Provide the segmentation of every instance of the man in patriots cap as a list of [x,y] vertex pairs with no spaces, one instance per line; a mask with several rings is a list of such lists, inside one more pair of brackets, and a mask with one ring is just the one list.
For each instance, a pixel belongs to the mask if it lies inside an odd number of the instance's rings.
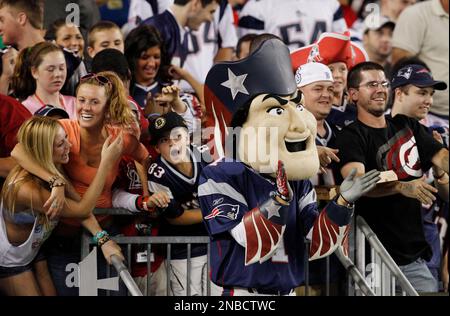
[[[407,116],[418,120],[429,129],[435,139],[441,142],[448,148],[448,127],[437,125],[433,125],[433,123],[428,117],[429,110],[433,103],[433,97],[435,90],[446,90],[448,85],[444,82],[434,80],[430,71],[424,64],[405,64],[393,76],[391,84],[394,95],[394,101],[391,113],[393,117],[399,114]],[[437,281],[439,279],[439,271],[441,267],[441,259],[440,230],[437,225],[438,221],[437,217],[439,213],[445,212],[445,208],[448,208],[449,182],[448,174],[440,168],[433,166],[432,172],[427,172],[425,181],[438,189],[435,201],[429,205],[422,205],[423,225],[426,240],[432,249],[432,257],[426,264],[428,268]]]
[[434,80],[429,70],[424,66],[416,64],[405,65],[405,66],[397,71],[397,72],[393,77],[391,82],[392,90],[394,94],[394,102],[392,108],[392,117],[399,113],[421,120],[425,119],[433,103],[433,95],[435,90],[446,90],[448,85],[444,82]]
[[[203,169],[199,182],[198,196],[205,224],[211,239],[211,277],[213,282],[224,288],[223,295],[295,295],[293,289],[304,281],[305,237],[311,238],[310,260],[324,257],[334,252],[347,238],[347,229],[353,210],[352,203],[375,185],[379,178],[376,171],[370,172],[359,178],[347,177],[341,187],[341,195],[321,212],[317,210],[316,195],[309,178],[318,171],[319,163],[315,142],[316,122],[312,114],[303,107],[294,79],[288,48],[279,39],[270,39],[265,41],[245,59],[239,61],[219,63],[212,67],[206,79],[205,100],[215,123],[230,125],[235,129],[216,128],[215,144],[222,157]],[[223,156],[224,152],[220,150],[220,132],[226,131],[229,139],[236,137],[237,159]]]

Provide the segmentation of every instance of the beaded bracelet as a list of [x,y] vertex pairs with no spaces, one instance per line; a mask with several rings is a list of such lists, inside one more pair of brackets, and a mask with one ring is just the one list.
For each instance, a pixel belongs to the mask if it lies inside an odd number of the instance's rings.
[[55,187],[65,186],[65,182],[59,176],[55,175],[48,181],[48,182],[51,189]]
[[106,236],[109,238],[109,235],[107,231],[103,230],[98,232],[92,237],[92,238],[95,243],[98,244],[100,239],[101,239]]
[[110,239],[109,235],[106,235],[104,236],[98,240],[97,245],[100,249],[105,243],[107,243]]

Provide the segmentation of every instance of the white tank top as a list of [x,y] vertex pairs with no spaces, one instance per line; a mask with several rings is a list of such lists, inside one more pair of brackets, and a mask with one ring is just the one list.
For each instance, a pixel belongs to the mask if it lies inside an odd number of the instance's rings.
[[24,266],[30,263],[34,259],[43,243],[50,235],[52,231],[58,222],[57,220],[50,220],[48,225],[45,225],[45,215],[38,213],[34,222],[33,227],[27,240],[22,244],[17,246],[11,245],[8,239],[6,231],[6,225],[4,217],[3,203],[0,203],[0,266],[5,267],[9,267]]

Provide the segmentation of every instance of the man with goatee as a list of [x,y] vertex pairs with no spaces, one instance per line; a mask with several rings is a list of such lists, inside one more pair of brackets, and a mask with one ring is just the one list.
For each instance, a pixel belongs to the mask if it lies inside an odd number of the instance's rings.
[[[347,82],[349,95],[353,103],[357,105],[357,120],[343,129],[337,137],[337,146],[340,156],[340,170],[343,177],[347,176],[353,168],[357,168],[357,175],[373,169],[381,171],[393,170],[399,180],[383,183],[378,183],[375,189],[367,193],[355,203],[355,212],[364,218],[415,289],[419,292],[437,292],[437,283],[424,262],[431,258],[431,250],[424,236],[421,215],[421,204],[428,205],[434,201],[437,190],[424,182],[424,173],[433,166],[441,167],[447,174],[449,168],[448,151],[443,145],[436,141],[417,120],[401,115],[391,118],[384,115],[388,98],[390,84],[381,65],[371,62],[365,62],[357,65],[350,71]],[[412,75],[405,72],[404,76]]]

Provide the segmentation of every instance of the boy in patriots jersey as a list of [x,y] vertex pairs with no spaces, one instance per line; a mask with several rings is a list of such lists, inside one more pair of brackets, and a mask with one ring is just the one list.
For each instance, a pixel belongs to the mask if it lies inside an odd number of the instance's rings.
[[[236,62],[216,64],[209,73],[206,80],[205,94],[207,105],[211,107],[214,115],[223,118],[232,116],[230,124],[238,133],[227,135],[236,137],[237,159],[222,157],[203,169],[199,182],[198,195],[207,230],[212,239],[211,248],[212,281],[224,288],[223,295],[289,295],[304,280],[304,261],[308,258],[303,240],[306,235],[312,240],[310,255],[311,260],[327,256],[343,244],[347,238],[349,223],[353,212],[352,203],[365,193],[371,190],[379,179],[379,171],[371,171],[358,178],[351,175],[344,180],[338,198],[331,202],[319,214],[316,204],[316,195],[309,178],[318,171],[319,163],[315,142],[316,122],[312,114],[304,109],[296,87],[287,46],[277,39],[265,40],[247,59]],[[214,135],[218,142],[222,135]]]
[[[166,192],[170,199],[168,206],[161,210],[161,223],[159,234],[167,236],[207,236],[203,222],[202,216],[197,198],[197,190],[199,175],[207,163],[200,160],[201,155],[198,148],[194,146],[189,146],[189,136],[186,123],[181,116],[174,112],[169,112],[158,117],[150,123],[149,131],[152,136],[152,141],[160,155],[148,170],[148,180],[150,192]],[[176,296],[187,295],[186,288],[190,287],[191,295],[206,295],[207,283],[209,279],[207,273],[207,251],[206,244],[191,244],[191,259],[190,284],[186,285],[187,263],[187,248],[185,244],[172,244],[170,258],[170,283],[172,294]]]
[[285,0],[281,1],[271,0],[260,1],[256,0],[249,0],[245,5],[239,16],[239,35],[242,36],[248,33],[271,33],[280,37],[287,46],[292,50],[308,45],[316,41],[321,33],[326,32],[336,32],[341,33],[348,29],[343,16],[342,8],[337,0]]

